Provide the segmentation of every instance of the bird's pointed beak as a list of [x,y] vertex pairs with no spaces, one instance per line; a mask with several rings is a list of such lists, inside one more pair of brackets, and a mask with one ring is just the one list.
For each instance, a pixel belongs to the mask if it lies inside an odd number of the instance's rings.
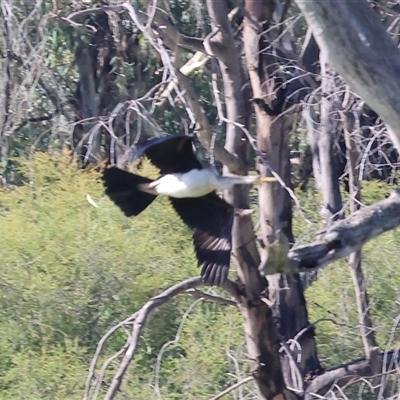
[[273,177],[259,177],[259,182],[262,183],[269,183],[276,182],[277,180],[277,178]]

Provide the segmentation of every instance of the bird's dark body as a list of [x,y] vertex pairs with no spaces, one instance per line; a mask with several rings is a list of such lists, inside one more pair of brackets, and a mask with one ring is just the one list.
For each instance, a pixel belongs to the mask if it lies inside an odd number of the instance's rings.
[[[207,284],[220,286],[226,281],[229,269],[231,246],[231,232],[233,221],[233,207],[220,198],[214,191],[204,196],[187,198],[179,198],[169,197],[173,207],[182,220],[192,231],[193,242],[198,263],[202,268],[201,275]],[[202,169],[202,165],[196,157],[192,147],[192,138],[182,135],[150,139],[135,152],[134,159],[146,155],[154,166],[160,169],[161,175],[189,172],[194,169]],[[123,211],[126,216],[134,216],[139,214],[155,199],[155,195],[144,192],[139,189],[142,185],[151,184],[152,180],[121,170],[115,167],[105,169],[102,177],[106,189],[106,193],[115,204]]]

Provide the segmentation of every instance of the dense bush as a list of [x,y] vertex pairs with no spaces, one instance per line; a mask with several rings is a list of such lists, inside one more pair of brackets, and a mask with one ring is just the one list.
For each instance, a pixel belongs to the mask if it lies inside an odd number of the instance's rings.
[[[189,233],[177,217],[165,199],[158,199],[138,218],[128,220],[103,194],[103,189],[97,172],[77,170],[68,157],[39,153],[30,161],[23,161],[20,169],[27,182],[24,186],[0,192],[0,220],[3,233],[0,238],[0,254],[2,265],[0,274],[1,296],[0,325],[0,384],[1,398],[60,399],[81,399],[88,366],[98,341],[109,328],[135,311],[149,298],[176,282],[198,274]],[[235,381],[229,374],[235,372],[233,363],[226,355],[226,351],[237,352],[242,340],[240,316],[236,312],[217,305],[201,303],[195,307],[185,323],[179,345],[166,348],[161,367],[160,386],[172,399],[174,392],[185,386],[190,387],[194,397],[214,393],[223,386]],[[187,295],[156,311],[146,328],[140,352],[125,390],[136,392],[134,399],[148,399],[154,379],[153,369],[159,350],[164,343],[174,338],[184,312],[194,299]],[[125,342],[124,334],[117,334],[106,349],[111,354]],[[86,199],[87,194],[100,206],[96,209]]]
[[[189,233],[176,216],[165,199],[157,199],[140,217],[128,219],[104,196],[98,172],[78,170],[67,155],[37,153],[31,160],[19,161],[21,174],[27,182],[22,186],[0,191],[0,217],[2,232],[0,239],[0,256],[3,264],[0,273],[1,304],[0,315],[0,389],[2,399],[81,399],[88,368],[98,341],[109,328],[135,311],[149,298],[176,282],[198,274]],[[155,386],[165,399],[206,399],[248,374],[241,317],[235,308],[204,302],[196,303],[186,319],[182,322],[182,316],[195,300],[187,295],[182,295],[154,313],[144,331],[139,352],[124,383],[121,398],[138,399],[155,398]],[[311,321],[327,318],[317,324],[317,337],[321,359],[327,367],[361,355],[352,282],[347,265],[342,262],[326,268],[319,280],[308,289],[307,294]],[[399,313],[399,288],[400,273],[396,267],[400,255],[395,251],[400,239],[398,233],[388,233],[365,248],[365,267],[380,344],[384,348],[389,339],[394,317]],[[126,339],[124,332],[118,332],[109,342],[100,360],[106,359],[119,349]],[[302,203],[308,216],[317,221],[318,199],[303,193]],[[305,228],[296,234],[306,236],[307,225],[296,214],[296,226]],[[243,393],[256,396],[255,386],[249,384],[242,388]],[[157,357],[162,346],[169,341],[158,366]],[[88,202],[87,194],[97,203],[98,209]],[[118,365],[114,362],[106,380]],[[181,322],[182,330],[174,343]],[[155,173],[146,164],[147,173]],[[381,257],[387,253],[392,257]]]

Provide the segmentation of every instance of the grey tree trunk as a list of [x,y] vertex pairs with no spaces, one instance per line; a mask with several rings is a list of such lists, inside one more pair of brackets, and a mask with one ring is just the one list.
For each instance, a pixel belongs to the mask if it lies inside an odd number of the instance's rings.
[[100,159],[100,143],[101,139],[99,129],[96,129],[97,118],[99,114],[99,97],[97,93],[97,87],[95,79],[94,62],[91,49],[88,47],[82,47],[77,51],[76,60],[80,76],[79,82],[78,103],[80,106],[80,112],[77,119],[79,121],[75,126],[73,133],[73,143],[74,147],[80,156],[82,165],[93,163]]
[[370,7],[366,0],[351,1],[333,0],[324,1],[314,0],[305,1],[301,0],[295,0],[298,6],[304,15],[321,50],[325,52],[334,69],[343,77],[354,91],[364,99],[367,103],[389,125],[391,137],[398,151],[400,150],[400,102],[399,98],[400,88],[399,72],[400,68],[400,55],[396,46],[382,25],[377,14]]
[[339,105],[336,100],[337,96],[334,77],[335,73],[331,69],[326,55],[323,51],[320,58],[321,70],[321,92],[320,121],[318,139],[321,181],[320,182],[320,188],[322,192],[324,217],[327,225],[342,217],[341,213],[342,207],[342,202],[338,176],[335,175],[335,166],[336,160],[333,153],[335,143],[338,139],[338,111]]
[[[271,310],[260,298],[265,290],[267,285],[265,278],[261,277],[257,269],[260,261],[255,239],[253,222],[250,215],[239,213],[235,216],[232,234],[234,259],[237,265],[239,278],[244,286],[244,292],[239,303],[239,308],[243,316],[246,342],[249,355],[252,374],[256,381],[260,392],[265,399],[291,399],[291,393],[286,389],[281,369],[279,352],[280,342],[275,330]],[[226,121],[227,133],[225,146],[228,151],[242,160],[245,166],[248,157],[249,143],[244,132],[239,125],[245,129],[249,128],[250,114],[249,103],[249,91],[243,90],[244,84],[244,75],[239,51],[235,46],[229,22],[227,17],[228,9],[225,1],[210,1],[207,4],[214,31],[218,33],[214,36],[212,49],[224,49],[218,52],[218,59],[224,85],[224,93],[226,101]],[[248,187],[237,187],[226,195],[237,209],[246,209],[250,207],[249,202]],[[224,172],[229,174],[229,170],[225,165]],[[248,171],[244,168],[240,173],[244,174]],[[218,91],[213,94],[218,97]]]
[[[302,393],[305,376],[311,376],[322,371],[317,355],[313,330],[305,329],[304,334],[298,335],[300,331],[309,326],[307,311],[302,284],[297,274],[286,276],[276,274],[268,277],[268,296],[271,303],[272,316],[277,327],[279,338],[283,347],[281,363],[286,385]],[[268,269],[268,264],[276,264],[280,258],[287,258],[287,252],[294,241],[292,230],[292,214],[291,199],[287,190],[279,183],[261,185],[259,189],[260,221],[261,231],[260,240],[262,244],[262,260],[263,268]],[[254,98],[263,99],[266,103],[271,94],[267,91],[272,62],[270,56],[261,50],[266,48],[268,43],[261,33],[266,31],[268,22],[272,19],[273,3],[265,2],[245,1],[246,15],[243,34],[246,58]],[[258,102],[255,109],[257,128],[257,150],[266,157],[258,160],[258,168],[262,176],[270,174],[266,161],[280,176],[288,187],[290,186],[289,135],[291,128],[291,116],[285,113],[274,119],[265,112],[262,104]],[[297,357],[296,351],[301,351],[301,357]],[[301,359],[300,364],[295,360]]]

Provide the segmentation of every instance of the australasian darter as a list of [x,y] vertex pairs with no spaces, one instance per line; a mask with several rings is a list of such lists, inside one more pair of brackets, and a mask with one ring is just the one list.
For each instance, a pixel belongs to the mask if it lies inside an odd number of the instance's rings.
[[168,196],[173,207],[183,221],[192,231],[194,247],[199,266],[203,267],[200,275],[206,284],[221,286],[226,280],[228,275],[232,243],[231,234],[234,212],[233,207],[218,196],[216,192],[227,190],[238,184],[251,184],[261,181],[271,181],[275,178],[262,178],[258,175],[250,176],[221,176],[209,168],[204,168],[194,153],[192,140],[190,136],[179,135],[148,139],[136,152],[134,159],[146,155],[153,165],[160,170],[161,178],[154,180],[125,171],[115,167],[104,169],[102,177],[107,195],[123,212],[127,216],[136,216],[146,209],[158,195]]

